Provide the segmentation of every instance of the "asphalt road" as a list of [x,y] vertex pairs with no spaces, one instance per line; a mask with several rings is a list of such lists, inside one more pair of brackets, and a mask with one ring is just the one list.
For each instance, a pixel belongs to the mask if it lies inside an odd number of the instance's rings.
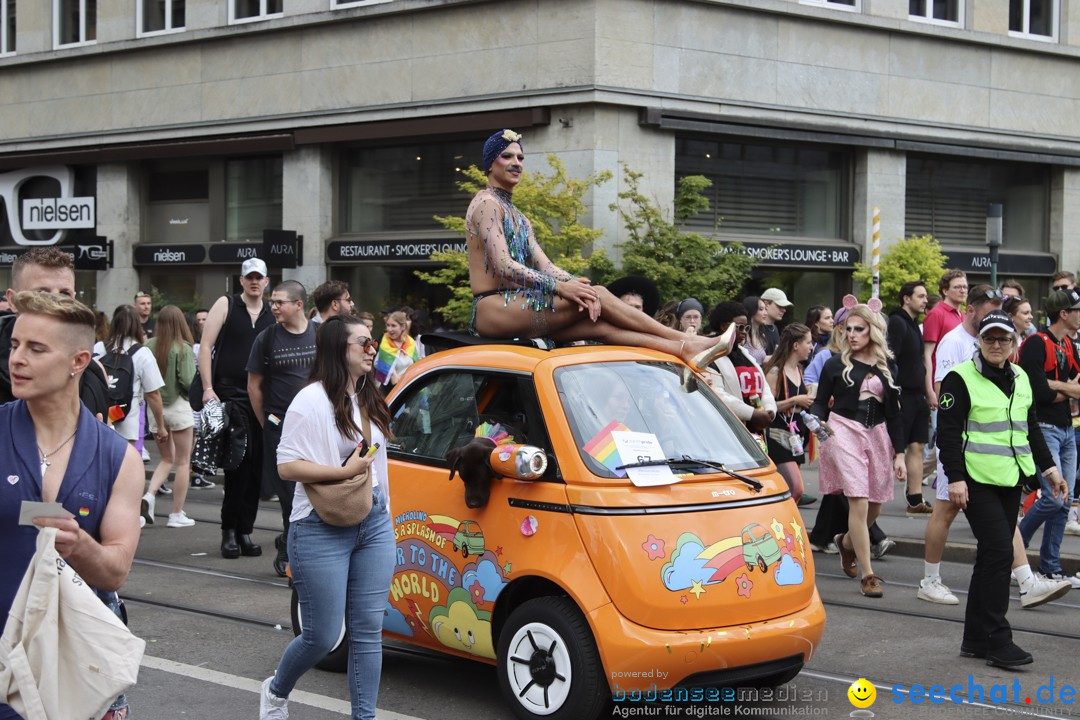
[[[856,710],[846,696],[849,685],[862,676],[876,686],[877,700],[869,709],[877,718],[1080,717],[1080,706],[1062,702],[1062,687],[1080,685],[1080,594],[1075,592],[1039,609],[1022,610],[1015,595],[1009,612],[1017,643],[1034,654],[1035,663],[1015,672],[996,669],[958,655],[969,571],[964,549],[971,536],[962,518],[956,523],[952,561],[944,564],[942,573],[962,602],[959,606],[932,605],[915,598],[915,589],[923,571],[919,541],[926,520],[906,518],[898,501],[887,507],[883,525],[907,556],[895,554],[874,566],[887,583],[883,600],[862,598],[855,581],[843,576],[836,556],[816,555],[818,586],[828,613],[825,639],[802,674],[770,697],[749,691],[736,701],[659,706],[629,698],[612,706],[612,717],[849,717]],[[133,720],[161,720],[188,717],[257,718],[259,684],[271,674],[290,637],[289,588],[272,570],[273,540],[281,521],[276,504],[263,502],[254,539],[264,547],[263,557],[223,560],[218,552],[220,488],[190,492],[186,511],[199,522],[190,529],[165,528],[168,498],[159,498],[157,525],[144,529],[135,566],[122,593],[127,598],[131,628],[148,643],[138,686],[129,693]],[[387,645],[377,717],[393,720],[493,720],[511,717],[491,666],[470,661],[429,657]],[[314,670],[303,677],[290,701],[291,719],[302,720],[349,717],[348,689],[344,675]],[[942,703],[919,697],[916,684],[927,690],[941,684]],[[964,701],[982,687],[982,703],[953,703],[947,696],[953,685],[956,699]],[[1068,538],[1065,549],[1074,564],[1079,538]],[[1054,687],[1054,702],[1046,704],[1047,690],[1039,687]],[[812,526],[813,506],[804,519]],[[811,471],[809,487],[817,487]]]

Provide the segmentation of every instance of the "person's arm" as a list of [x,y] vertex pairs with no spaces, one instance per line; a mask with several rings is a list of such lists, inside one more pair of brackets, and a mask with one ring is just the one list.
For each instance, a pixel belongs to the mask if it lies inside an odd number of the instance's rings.
[[822,369],[814,402],[810,409],[810,413],[814,415],[823,421],[829,417],[829,403],[832,398],[834,377],[833,376],[832,368],[834,364],[830,362],[837,356],[833,356],[825,365]]
[[265,427],[265,419],[264,414],[262,384],[264,375],[248,370],[247,389],[251,406],[257,420],[261,427]]
[[1037,418],[1036,406],[1033,402],[1029,408],[1027,420],[1028,424],[1028,439],[1036,466],[1044,473],[1052,468],[1056,468],[1056,463],[1046,444],[1045,439]]
[[959,374],[952,372],[945,376],[941,384],[941,398],[948,396],[949,401],[939,405],[937,446],[939,459],[949,483],[966,483],[967,477],[963,445],[963,434],[970,409],[970,397],[967,387]]
[[753,416],[755,408],[745,402],[742,397],[741,388],[728,388],[726,369],[731,367],[731,372],[735,372],[732,364],[725,356],[715,361],[709,371],[709,375],[712,381],[711,386],[716,393],[736,416],[744,423],[748,423]]
[[144,392],[144,398],[150,411],[154,418],[157,429],[154,436],[156,440],[163,442],[168,438],[168,431],[165,425],[163,413],[163,404],[159,390],[153,390]]
[[202,335],[198,360],[198,367],[203,387],[203,402],[207,404],[211,399],[220,400],[213,388],[212,365],[212,358],[213,348],[227,318],[230,299],[228,296],[223,296],[214,303],[207,316]]
[[359,452],[353,452],[344,466],[337,467],[319,464],[303,459],[298,459],[278,464],[278,473],[283,480],[305,483],[314,483],[336,481],[347,479],[364,472],[371,464],[372,458],[360,456]]
[[189,387],[193,379],[196,367],[194,354],[190,345],[183,341],[180,346],[177,360],[178,362],[178,381],[182,390],[186,391]]
[[886,342],[894,358],[898,358],[902,349],[902,343],[907,334],[902,319],[896,315],[890,315],[887,322],[886,338]]
[[102,591],[116,591],[123,585],[130,570],[140,534],[138,522],[140,502],[145,481],[145,470],[138,454],[130,444],[126,449],[120,470],[114,483],[99,528],[100,542],[82,530],[73,518],[35,518],[34,523],[39,527],[57,527],[56,544],[57,553],[68,561],[85,582]]
[[936,343],[924,341],[923,346],[924,365],[926,369],[925,376],[925,392],[931,410],[935,410],[940,406],[938,405],[939,397],[937,391],[937,385],[934,380],[935,370],[933,356]]

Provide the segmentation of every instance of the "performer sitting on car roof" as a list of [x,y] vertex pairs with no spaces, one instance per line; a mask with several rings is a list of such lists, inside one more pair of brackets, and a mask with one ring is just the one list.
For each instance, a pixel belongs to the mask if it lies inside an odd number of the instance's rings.
[[591,339],[616,344],[644,347],[672,354],[701,369],[726,351],[730,338],[694,337],[665,326],[613,296],[605,287],[592,285],[587,278],[576,277],[555,265],[536,241],[529,220],[512,205],[512,192],[521,179],[524,157],[520,135],[508,129],[491,134],[483,146],[483,165],[488,177],[488,186],[476,194],[469,207],[466,220],[471,287],[474,295],[470,332],[489,338],[548,337],[561,342]]

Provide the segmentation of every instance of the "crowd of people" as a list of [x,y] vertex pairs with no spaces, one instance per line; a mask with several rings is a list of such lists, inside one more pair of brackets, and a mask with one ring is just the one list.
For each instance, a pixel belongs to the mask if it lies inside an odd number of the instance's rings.
[[[692,297],[661,304],[656,286],[645,277],[627,276],[604,288],[555,266],[536,242],[529,221],[511,202],[525,162],[521,135],[505,129],[490,136],[482,151],[489,184],[473,200],[465,217],[473,309],[468,331],[491,338],[544,337],[563,343],[594,341],[647,347],[674,355],[705,379],[761,443],[800,506],[814,503],[801,470],[816,447],[821,505],[809,540],[814,551],[838,556],[843,570],[867,597],[883,597],[885,587],[872,565],[894,546],[875,521],[902,482],[908,516],[927,518],[923,577],[916,596],[931,603],[959,604],[940,575],[941,558],[951,524],[963,510],[978,542],[960,654],[1009,668],[1032,661],[1014,642],[1005,616],[1012,577],[1024,608],[1036,607],[1080,586],[1080,577],[1063,574],[1060,549],[1064,534],[1080,534],[1076,513],[1077,443],[1073,420],[1080,414],[1080,295],[1072,273],[1056,273],[1041,327],[1020,283],[971,284],[958,269],[944,272],[931,296],[924,280],[904,284],[887,319],[877,298],[862,304],[849,295],[838,308],[813,304],[802,323],[787,317],[794,305],[780,287],[708,308]],[[62,501],[76,492],[84,506],[75,518],[36,518],[35,525],[57,527],[57,549],[114,610],[143,526],[156,524],[156,499],[172,495],[167,528],[191,527],[184,505],[189,489],[215,486],[206,476],[208,452],[223,465],[220,556],[230,559],[263,555],[251,536],[261,499],[277,496],[283,521],[272,566],[283,577],[289,562],[305,623],[262,688],[260,718],[288,718],[288,696],[297,679],[329,651],[344,617],[350,630],[350,686],[354,718],[374,718],[381,658],[379,633],[393,565],[385,440],[390,430],[385,395],[423,354],[417,319],[408,308],[391,308],[384,316],[385,334],[375,339],[373,314],[355,309],[347,283],[330,280],[309,291],[297,280],[284,280],[269,290],[268,266],[256,257],[243,262],[239,291],[187,316],[172,304],[154,311],[152,295],[142,292],[108,316],[77,303],[72,257],[59,249],[37,247],[15,261],[0,320],[0,439],[14,463],[12,498]],[[13,558],[0,573],[0,609],[6,614],[36,541],[14,522],[17,503],[0,503],[0,540]],[[329,490],[342,483],[357,487],[367,502],[324,510]],[[147,483],[140,456],[148,432],[161,457]],[[1026,549],[1040,529],[1039,567],[1028,566]],[[106,719],[126,718],[126,699],[119,697]],[[228,416],[229,440],[206,447]],[[926,480],[932,481],[933,501],[923,495]],[[0,704],[0,720],[17,717]]]

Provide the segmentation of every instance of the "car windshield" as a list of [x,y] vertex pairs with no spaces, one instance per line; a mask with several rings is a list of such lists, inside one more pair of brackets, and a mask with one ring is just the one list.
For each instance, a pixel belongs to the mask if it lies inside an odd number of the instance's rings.
[[[682,392],[677,365],[661,362],[612,362],[567,366],[556,370],[554,378],[566,416],[582,459],[594,474],[607,478],[623,477],[623,472],[614,468],[629,461],[619,458],[610,437],[611,430],[630,430],[654,435],[668,458],[705,460],[735,470],[764,467],[769,460],[742,424],[707,386],[700,382],[694,392]],[[676,472],[715,473],[715,468],[680,466]]]

